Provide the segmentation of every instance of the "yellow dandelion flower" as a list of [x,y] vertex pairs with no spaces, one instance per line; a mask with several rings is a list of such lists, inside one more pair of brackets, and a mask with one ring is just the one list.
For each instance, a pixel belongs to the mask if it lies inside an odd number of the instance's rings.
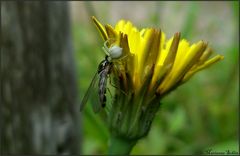
[[151,123],[160,104],[160,99],[179,86],[188,80],[197,72],[223,59],[223,56],[219,55],[209,58],[212,53],[212,50],[205,41],[200,41],[191,45],[186,39],[180,39],[180,33],[176,33],[172,38],[167,39],[164,33],[160,29],[152,28],[137,29],[130,21],[120,20],[114,27],[108,24],[103,26],[95,17],[91,17],[101,35],[108,48],[115,46],[122,48],[122,58],[113,60],[114,67],[113,68],[111,74],[116,85],[116,90],[109,116],[109,125],[111,133],[114,137],[114,140],[119,137],[122,143],[124,139],[133,141],[133,143],[140,138],[146,136],[150,128]]
[[191,45],[187,40],[183,39],[180,40],[180,33],[176,33],[170,40],[166,40],[164,32],[158,29],[152,28],[147,28],[139,30],[129,21],[121,20],[117,23],[115,27],[108,25],[103,26],[95,17],[91,17],[101,34],[104,41],[106,41],[110,39],[114,39],[113,42],[109,42],[109,46],[117,45],[123,48],[124,55],[128,55],[129,58],[125,60],[125,72],[129,72],[133,85],[132,89],[136,92],[140,90],[144,81],[145,81],[148,74],[152,73],[151,81],[149,85],[148,91],[155,93],[155,92],[160,95],[164,95],[170,91],[173,88],[180,85],[186,81],[195,74],[195,73],[224,58],[222,55],[217,55],[210,59],[209,60],[209,56],[213,53],[211,49],[204,41],[200,41]]

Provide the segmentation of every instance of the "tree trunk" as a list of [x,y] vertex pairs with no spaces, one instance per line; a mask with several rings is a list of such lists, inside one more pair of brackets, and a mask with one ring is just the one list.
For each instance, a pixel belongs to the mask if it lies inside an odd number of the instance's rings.
[[0,113],[1,127],[0,131],[1,143],[0,141],[1,154],[55,154],[60,153],[79,154],[80,150],[80,128],[77,98],[77,91],[73,55],[68,8],[68,2],[1,2],[1,84],[1,105]]

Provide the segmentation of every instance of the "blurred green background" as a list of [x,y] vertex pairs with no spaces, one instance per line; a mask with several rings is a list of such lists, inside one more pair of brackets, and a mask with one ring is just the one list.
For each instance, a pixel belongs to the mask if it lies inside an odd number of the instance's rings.
[[[137,143],[131,154],[193,154],[200,153],[204,154],[208,150],[219,152],[225,152],[227,150],[239,152],[239,142],[238,138],[239,126],[239,69],[239,2],[230,2],[225,1],[217,2],[175,2],[171,1],[167,2],[122,2],[118,1],[98,2],[71,2],[72,32],[74,39],[75,58],[77,66],[79,97],[80,101],[87,89],[100,61],[104,59],[104,53],[101,49],[103,42],[91,19],[92,14],[104,24],[109,24],[113,25],[122,18],[133,22],[138,28],[149,27],[154,27],[161,28],[169,39],[176,32],[181,32],[182,38],[186,38],[191,44],[200,40],[207,41],[217,54],[221,54],[225,56],[224,60],[217,63],[206,70],[199,72],[189,81],[163,99],[163,104],[154,121],[149,135]],[[83,154],[103,154],[107,152],[108,138],[108,132],[106,127],[99,117],[92,112],[91,108],[89,104],[82,114],[83,134]]]

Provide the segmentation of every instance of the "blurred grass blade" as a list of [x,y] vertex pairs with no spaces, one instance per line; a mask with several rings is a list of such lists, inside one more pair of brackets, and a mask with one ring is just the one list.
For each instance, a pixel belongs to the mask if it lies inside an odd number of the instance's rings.
[[183,38],[190,38],[192,34],[195,22],[196,22],[196,16],[198,12],[198,7],[196,2],[191,2],[191,3],[188,9],[185,22],[184,22],[185,24],[182,29],[182,33],[181,33]]

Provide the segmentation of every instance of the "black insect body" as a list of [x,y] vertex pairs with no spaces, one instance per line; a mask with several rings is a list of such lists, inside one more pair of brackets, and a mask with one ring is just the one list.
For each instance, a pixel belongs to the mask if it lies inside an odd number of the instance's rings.
[[[98,89],[98,95],[99,99],[95,100],[93,104],[92,102],[93,109],[95,113],[99,112],[100,110],[106,106],[106,92],[107,82],[110,72],[111,74],[112,65],[113,65],[111,61],[109,61],[109,56],[106,56],[104,60],[100,63],[98,67],[98,71],[95,74],[87,91],[85,94],[80,106],[80,111],[82,111],[86,104],[90,94],[95,90]],[[96,82],[98,79],[98,88],[96,88]]]
[[[99,99],[98,99],[93,102],[92,103],[93,109],[95,113],[100,111],[100,110],[106,106],[106,93],[107,81],[110,73],[113,66],[113,61],[121,59],[122,55],[122,51],[123,49],[116,45],[110,46],[110,48],[107,47],[107,43],[112,39],[110,39],[104,42],[103,50],[106,54],[106,56],[104,60],[99,64],[98,69],[93,78],[84,96],[80,106],[80,111],[82,111],[86,104],[88,99],[89,95],[96,90],[98,90],[98,94]],[[96,87],[96,81],[99,80],[98,85],[98,89]]]
[[98,73],[100,78],[99,79],[99,85],[98,83],[99,89],[99,99],[102,107],[105,107],[106,103],[106,88],[108,76],[110,74],[112,66],[112,62],[108,61],[107,57],[106,56],[105,60],[103,60],[100,64],[98,68]]

